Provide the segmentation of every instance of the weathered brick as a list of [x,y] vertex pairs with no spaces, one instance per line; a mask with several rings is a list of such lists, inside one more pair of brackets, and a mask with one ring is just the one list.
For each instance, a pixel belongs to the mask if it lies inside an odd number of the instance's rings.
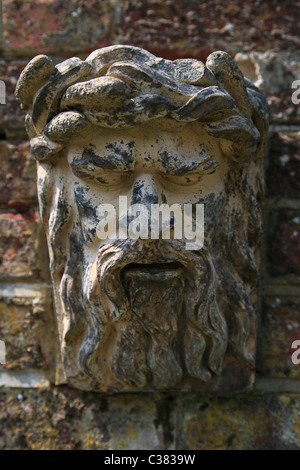
[[44,271],[47,264],[47,256],[45,252],[45,248],[44,239],[40,232],[40,225],[36,212],[29,212],[25,214],[18,214],[6,213],[0,214],[0,280],[10,279],[14,279],[39,277],[44,276]]
[[[49,368],[51,364],[55,369],[54,336],[50,316],[49,309],[51,302],[50,292],[46,289],[38,286],[18,285],[2,285],[0,291],[0,338],[5,342],[6,350],[6,363],[2,368],[8,370],[14,369],[43,368]],[[50,358],[50,352],[52,355],[52,365]]]
[[291,274],[300,275],[300,211],[295,209],[279,209],[271,211],[267,225],[268,234],[267,239],[267,252],[269,264],[268,269],[269,274],[276,276]]
[[262,376],[267,376],[277,378],[286,378],[296,380],[300,380],[300,365],[293,364],[291,357],[294,351],[291,347],[293,341],[300,340],[300,297],[298,304],[297,302],[276,297],[276,298],[265,300],[262,310],[261,317],[262,318],[258,341],[257,364],[257,371]]
[[279,132],[281,133],[273,133],[270,138],[270,148],[268,156],[268,160],[266,176],[267,186],[267,195],[274,197],[279,197],[300,198],[300,132],[288,133]]
[[6,89],[6,104],[0,104],[0,130],[3,139],[11,134],[16,133],[25,136],[25,130],[24,123],[25,113],[21,110],[20,105],[16,100],[14,94],[17,81],[22,71],[26,65],[26,62],[16,62],[0,61],[0,79],[4,81]]
[[87,1],[73,0],[66,2],[59,0],[52,0],[36,2],[31,0],[22,1],[16,0],[3,0],[4,39],[4,52],[6,56],[20,57],[31,56],[42,53],[53,54],[58,56],[89,52],[93,50],[110,44],[113,40],[118,19],[118,13],[117,2],[112,2],[108,0]]
[[181,57],[195,57],[204,61],[209,53],[215,50],[225,50],[233,55],[240,51],[276,49],[291,50],[299,48],[299,2],[272,5],[268,2],[243,2],[243,8],[238,0],[225,3],[221,0],[214,0],[207,2],[200,2],[196,0],[169,0],[164,2],[153,0],[142,1],[128,0],[123,7],[123,42],[145,48],[156,54],[171,59]]
[[25,202],[29,210],[37,206],[36,175],[36,167],[35,162],[30,157],[30,146],[28,141],[19,143],[17,142],[0,141],[0,164],[1,168],[0,183],[0,209],[7,209],[7,207],[13,207],[18,211],[18,207],[11,202],[15,200],[24,201],[24,208],[23,212],[26,212]]

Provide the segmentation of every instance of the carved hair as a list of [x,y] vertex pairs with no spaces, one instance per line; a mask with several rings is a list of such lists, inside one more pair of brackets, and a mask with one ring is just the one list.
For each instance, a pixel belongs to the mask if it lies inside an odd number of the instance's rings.
[[198,121],[206,123],[208,133],[231,142],[230,146],[224,146],[223,151],[238,161],[248,160],[264,142],[267,122],[267,108],[265,100],[259,92],[243,75],[231,57],[226,53],[221,51],[210,54],[205,64],[195,59],[179,59],[172,61],[159,58],[140,48],[129,46],[112,46],[94,51],[84,62],[76,57],[67,60],[55,66],[47,56],[41,55],[34,58],[22,72],[16,88],[16,97],[27,111],[26,124],[28,133],[32,141],[32,151],[37,159],[42,160],[58,152],[70,139],[87,131],[91,123],[103,127],[119,128],[130,127],[158,117],[166,117],[185,122]]

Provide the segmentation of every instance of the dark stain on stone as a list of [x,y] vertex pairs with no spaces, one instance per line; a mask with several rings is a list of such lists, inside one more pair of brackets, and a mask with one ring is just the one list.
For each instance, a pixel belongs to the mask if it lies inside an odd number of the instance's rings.
[[[177,176],[181,176],[188,172],[201,168],[201,164],[198,160],[193,161],[189,160],[184,163],[183,158],[179,158],[179,157],[170,153],[166,150],[158,151],[159,155],[158,163],[159,162],[161,163],[166,173],[172,173]],[[208,161],[203,167],[204,171],[205,170],[216,163]]]
[[92,148],[85,148],[83,151],[81,156],[73,160],[71,164],[72,169],[76,176],[88,176],[85,174],[94,170],[86,167],[89,165],[95,165],[95,167],[100,168],[106,170],[119,170],[124,168],[132,168],[134,160],[132,149],[134,142],[130,142],[126,145],[127,149],[115,143],[113,143],[106,145],[106,149],[112,152],[105,156],[97,154]]
[[157,411],[157,417],[154,421],[154,426],[155,424],[156,429],[161,425],[163,432],[164,448],[167,449],[171,446],[174,440],[174,427],[171,420],[173,408],[173,399],[170,395],[161,401],[156,405]]
[[[96,211],[94,206],[91,202],[91,199],[87,198],[86,191],[86,189],[79,186],[77,187],[76,187],[74,191],[75,199],[77,204],[78,210],[80,217],[81,218],[85,217],[88,218],[91,223],[91,225],[96,225],[97,223],[97,218]],[[90,228],[88,233],[92,236],[94,236],[96,231],[96,228]],[[91,239],[90,235],[88,238]]]
[[156,192],[152,193],[152,191],[148,192],[147,188],[144,188],[145,182],[143,181],[137,181],[135,183],[132,191],[131,204],[143,203],[144,204],[157,204],[158,202],[158,196]]
[[233,433],[226,439],[226,444],[229,448],[230,447],[233,445],[233,440],[235,439],[236,435],[237,434]]
[[204,411],[208,408],[209,404],[208,406],[208,403],[204,403],[199,406],[199,411],[203,412]]
[[101,412],[105,412],[109,411],[109,408],[108,403],[106,397],[101,397],[99,404],[99,409]]
[[[106,145],[105,148],[113,152],[112,153],[108,158],[115,162],[116,159],[119,163],[120,161],[124,163],[129,167],[131,167],[134,161],[134,156],[132,150],[135,144],[133,141],[128,142],[130,143],[124,144],[128,148],[121,147],[123,146],[118,145],[118,143],[111,143]],[[123,141],[119,142],[122,144]]]
[[[95,153],[94,150],[85,148],[82,155],[83,164],[85,159],[88,161],[85,163],[90,163],[95,165],[97,166],[101,166],[101,168],[110,170],[115,168],[115,165],[111,161],[109,157],[103,157]],[[77,163],[78,162],[74,161],[73,164]],[[82,165],[81,161],[80,162]]]
[[97,180],[97,181],[103,184],[108,184],[108,183],[105,179],[101,177],[94,178]]
[[143,197],[143,192],[142,190],[144,186],[144,182],[142,181],[137,181],[134,185],[132,192],[132,199],[131,204],[138,203],[139,203],[142,201]]

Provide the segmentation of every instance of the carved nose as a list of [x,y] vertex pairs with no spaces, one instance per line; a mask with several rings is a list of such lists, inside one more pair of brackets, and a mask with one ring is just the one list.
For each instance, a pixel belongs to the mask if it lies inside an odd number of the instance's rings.
[[[128,228],[130,227],[133,219],[134,208],[138,209],[139,217],[139,225],[140,227],[138,231],[141,238],[145,239],[150,237],[151,229],[151,204],[159,204],[159,195],[157,187],[154,179],[152,175],[142,174],[137,177],[135,181],[131,192],[130,203],[131,208],[129,209],[127,223],[129,224]],[[131,232],[131,236],[135,237],[134,236]],[[130,210],[133,209],[133,212]]]
[[159,200],[159,196],[158,192],[153,176],[144,174],[138,177],[135,182],[132,189],[131,195],[130,204],[143,204],[149,209],[151,208],[151,204],[158,204]]

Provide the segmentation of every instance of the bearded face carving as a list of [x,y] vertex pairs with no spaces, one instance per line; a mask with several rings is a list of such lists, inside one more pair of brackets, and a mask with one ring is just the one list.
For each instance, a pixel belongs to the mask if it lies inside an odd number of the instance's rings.
[[[267,107],[261,94],[242,74],[230,56],[224,52],[215,52],[208,57],[206,64],[190,59],[170,61],[158,58],[142,49],[129,46],[113,46],[95,51],[84,62],[76,57],[54,66],[47,56],[38,56],[27,65],[18,82],[16,96],[27,111],[26,124],[33,154],[38,162],[38,192],[41,216],[47,235],[62,363],[66,381],[79,389],[109,392],[167,390],[241,391],[251,387],[254,377],[257,292],[263,187],[263,160],[267,128]],[[170,225],[169,237],[165,237],[159,225],[157,237],[151,238],[150,215],[140,221],[139,236],[130,237],[131,212],[124,218],[108,218],[120,213],[121,197],[133,205],[151,210],[153,206],[204,206],[204,235],[201,247],[188,245],[186,234],[176,237],[176,218]],[[101,208],[106,208],[107,224],[122,236],[105,236],[99,229]],[[190,219],[197,218],[193,208]]]

